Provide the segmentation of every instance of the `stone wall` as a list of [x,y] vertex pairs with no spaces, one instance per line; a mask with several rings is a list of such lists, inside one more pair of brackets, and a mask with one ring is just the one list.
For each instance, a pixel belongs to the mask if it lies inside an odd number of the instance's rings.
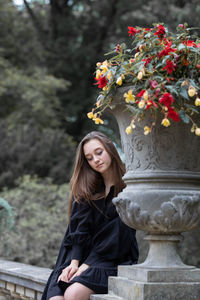
[[51,270],[47,268],[42,268],[25,264],[10,261],[0,260],[0,300],[7,300],[24,299],[22,300],[35,299],[40,300],[47,280],[51,272]]

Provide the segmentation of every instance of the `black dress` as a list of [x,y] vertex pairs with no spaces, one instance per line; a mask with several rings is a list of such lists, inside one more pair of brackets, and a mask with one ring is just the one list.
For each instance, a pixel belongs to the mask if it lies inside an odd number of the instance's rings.
[[[114,185],[105,199],[95,200],[91,206],[88,202],[77,203],[73,200],[70,222],[61,245],[59,253],[55,267],[50,276],[42,296],[42,300],[46,300],[54,296],[63,295],[67,287],[74,282],[79,282],[91,289],[97,294],[103,294],[108,292],[108,276],[117,276],[117,266],[127,264],[136,264],[138,259],[138,251],[137,242],[135,236],[135,230],[130,228],[121,221],[115,207],[112,203],[112,199],[114,194]],[[76,276],[68,283],[61,281],[57,282],[58,277],[61,273],[63,269],[69,265],[72,259],[76,259],[83,263],[89,264],[89,268],[82,272],[80,276]]]

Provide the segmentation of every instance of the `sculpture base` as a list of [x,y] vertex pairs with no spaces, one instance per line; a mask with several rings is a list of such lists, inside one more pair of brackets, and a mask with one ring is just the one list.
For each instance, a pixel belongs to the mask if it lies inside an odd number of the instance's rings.
[[119,300],[123,299],[124,300],[200,300],[200,269],[195,268],[191,270],[175,269],[172,270],[168,269],[150,269],[142,267],[142,268],[138,265],[134,265],[130,266],[118,266],[118,277],[109,277],[109,293],[106,295],[94,295],[90,298],[93,300],[104,300],[108,299]]

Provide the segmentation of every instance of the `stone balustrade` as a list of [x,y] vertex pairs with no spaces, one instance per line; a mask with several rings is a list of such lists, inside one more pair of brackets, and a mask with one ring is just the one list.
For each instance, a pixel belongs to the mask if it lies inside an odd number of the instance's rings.
[[34,300],[40,300],[47,280],[51,272],[51,270],[47,268],[43,268],[39,267],[11,261],[0,260],[0,300],[12,300],[21,299],[26,300],[30,299]]

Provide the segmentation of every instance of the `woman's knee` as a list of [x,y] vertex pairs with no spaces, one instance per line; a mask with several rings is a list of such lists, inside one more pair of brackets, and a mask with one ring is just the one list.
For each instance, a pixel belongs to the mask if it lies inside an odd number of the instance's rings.
[[73,284],[69,286],[65,292],[64,296],[64,300],[89,300],[90,296],[90,295],[94,293],[92,290],[85,286],[79,283],[73,283]]
[[62,296],[56,296],[49,298],[49,300],[64,300],[64,297]]

